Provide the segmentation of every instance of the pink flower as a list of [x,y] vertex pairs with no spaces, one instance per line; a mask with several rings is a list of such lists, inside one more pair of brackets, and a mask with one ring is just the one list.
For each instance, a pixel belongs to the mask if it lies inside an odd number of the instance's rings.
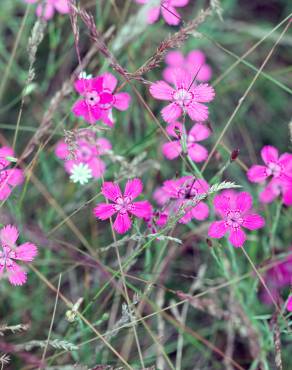
[[47,20],[51,19],[54,15],[55,11],[56,11],[62,14],[66,14],[70,13],[70,9],[68,4],[68,0],[46,0],[43,6],[43,1],[41,0],[23,0],[27,3],[39,3],[36,10],[36,13],[38,17],[42,17],[46,20]]
[[[181,19],[180,15],[177,12],[175,8],[178,7],[182,7],[186,6],[189,2],[189,0],[160,0],[160,5],[155,6],[150,8],[147,15],[147,22],[148,24],[152,24],[156,22],[159,18],[161,12],[162,16],[166,22],[170,25],[177,25],[180,23]],[[134,0],[136,1],[136,3],[142,4],[146,4],[150,1],[148,0]]]
[[287,306],[286,304],[286,309],[290,312],[292,312],[292,294],[288,299]]
[[214,204],[215,212],[221,216],[223,220],[213,222],[209,228],[208,235],[212,238],[222,238],[229,231],[229,240],[232,245],[236,247],[242,247],[246,239],[246,235],[242,228],[246,228],[249,230],[255,230],[261,228],[265,225],[265,220],[260,215],[250,212],[252,205],[252,198],[250,194],[246,192],[241,192],[234,196],[230,197],[220,194],[214,197]]
[[[272,295],[277,302],[280,290],[284,288],[289,287],[292,282],[292,246],[289,250],[289,255],[282,261],[280,261],[275,265],[267,270],[264,276],[264,279],[269,290]],[[261,300],[266,304],[271,304],[272,300],[266,289],[261,289],[260,296]]]
[[124,92],[118,93],[114,93],[117,83],[116,77],[109,73],[104,73],[103,75],[93,78],[83,78],[75,80],[75,90],[81,95],[82,99],[78,100],[73,106],[72,111],[77,117],[82,116],[88,123],[93,124],[98,120],[102,120],[104,124],[108,125],[110,128],[114,124],[111,116],[112,108],[115,108],[121,111],[127,110],[129,106],[131,98],[129,94]]
[[74,150],[75,158],[70,160],[70,152],[67,144],[63,140],[58,142],[55,149],[55,153],[57,157],[65,161],[65,169],[67,173],[71,174],[73,166],[80,163],[87,164],[92,173],[92,177],[96,178],[100,178],[104,174],[105,170],[105,164],[100,158],[100,156],[106,154],[106,152],[112,148],[111,143],[107,139],[103,138],[99,138],[91,142],[90,142],[84,138],[82,139],[78,139],[76,143],[78,147]]
[[173,82],[174,88],[164,81],[162,80],[152,83],[149,90],[151,95],[156,99],[169,101],[172,102],[162,109],[161,113],[163,118],[167,123],[171,123],[180,117],[183,113],[187,113],[192,120],[202,122],[208,118],[208,107],[202,103],[210,102],[214,99],[215,93],[214,89],[207,84],[194,84],[194,76],[182,69],[176,69],[173,75]]
[[14,157],[14,153],[12,148],[8,147],[1,147],[0,150],[0,201],[6,200],[10,195],[12,190],[15,186],[19,185],[23,182],[24,178],[23,171],[19,169],[8,169],[10,162],[7,158]]
[[173,213],[175,214],[184,209],[184,214],[178,222],[185,224],[189,222],[193,219],[201,221],[206,219],[209,214],[209,209],[206,203],[202,201],[197,202],[197,204],[188,206],[187,203],[189,203],[192,199],[201,194],[205,194],[208,190],[209,186],[205,180],[200,179],[196,180],[191,176],[185,176],[175,180],[166,180],[163,184],[162,190],[167,196],[169,200],[167,205],[163,210],[165,214],[170,215]]
[[7,225],[0,230],[0,240],[1,244],[0,255],[0,277],[4,277],[2,276],[6,269],[9,282],[13,285],[17,286],[22,285],[26,282],[27,278],[27,274],[15,261],[31,262],[37,254],[37,248],[34,244],[27,242],[17,247],[15,243],[17,240],[19,235],[18,231],[16,227],[12,225]]
[[275,147],[267,145],[263,147],[261,151],[261,156],[265,164],[266,165],[254,165],[248,170],[247,175],[248,179],[252,182],[261,183],[268,179],[272,179],[260,195],[260,201],[264,203],[270,203],[278,196],[282,194],[283,203],[288,206],[292,206],[292,154],[288,153],[284,153],[279,157],[278,151]]
[[101,220],[105,220],[118,213],[113,225],[114,229],[120,234],[124,234],[131,228],[132,222],[129,214],[133,215],[139,218],[147,219],[151,217],[152,211],[152,205],[147,201],[140,201],[134,202],[132,201],[142,193],[143,187],[141,180],[136,178],[137,179],[128,180],[126,184],[124,193],[122,196],[121,190],[118,184],[111,182],[103,182],[102,191],[104,197],[114,202],[109,204],[103,203],[98,204],[94,210],[94,213],[97,218]]
[[[195,123],[187,136],[187,150],[190,157],[194,162],[202,162],[208,157],[208,153],[207,149],[198,143],[199,142],[206,139],[210,136],[211,132],[207,126],[200,123]],[[181,140],[182,130],[183,129],[182,124],[178,122],[173,123],[168,125],[166,129],[167,133],[171,136],[177,139],[173,141],[163,144],[162,151],[166,158],[171,160],[177,158],[182,152]]]
[[198,50],[194,50],[189,52],[185,58],[181,51],[171,51],[166,54],[165,61],[167,65],[163,72],[163,77],[166,81],[171,83],[173,81],[172,77],[174,72],[176,68],[181,68],[185,70],[192,75],[196,76],[196,80],[202,82],[206,82],[210,80],[212,75],[212,71],[210,66],[205,63],[205,55],[202,51]]

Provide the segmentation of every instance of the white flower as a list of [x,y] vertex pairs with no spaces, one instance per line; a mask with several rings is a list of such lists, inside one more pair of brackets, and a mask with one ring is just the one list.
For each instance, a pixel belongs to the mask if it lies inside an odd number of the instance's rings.
[[79,164],[74,164],[72,169],[71,172],[70,180],[75,183],[79,183],[82,185],[86,184],[92,177],[92,171],[88,166],[87,164],[81,163]]
[[90,79],[92,78],[92,74],[88,74],[84,71],[82,71],[81,73],[80,71],[79,77],[78,75],[79,79]]

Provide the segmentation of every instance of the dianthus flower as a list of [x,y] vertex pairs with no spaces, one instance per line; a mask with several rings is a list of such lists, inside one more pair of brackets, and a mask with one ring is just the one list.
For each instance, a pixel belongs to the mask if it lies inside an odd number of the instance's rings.
[[10,195],[12,190],[15,186],[19,185],[23,182],[24,178],[23,171],[19,169],[8,169],[9,163],[10,165],[9,157],[14,157],[14,153],[12,148],[8,147],[1,147],[0,150],[0,200],[6,200]]
[[[182,7],[186,6],[189,2],[189,0],[159,0],[161,1],[157,1],[158,6],[154,6],[149,9],[147,16],[147,22],[148,24],[152,24],[156,22],[159,18],[161,12],[162,16],[167,24],[172,25],[177,25],[180,23],[181,19],[180,15],[178,13],[175,8],[178,7]],[[145,4],[149,3],[149,0],[135,0],[137,4],[138,3],[141,4]]]
[[70,8],[68,4],[68,0],[45,0],[45,3],[41,0],[23,0],[27,3],[38,3],[38,5],[36,11],[37,16],[40,17],[44,18],[46,20],[50,20],[54,15],[55,11],[56,11],[62,14],[66,14],[70,13]]
[[114,229],[120,234],[126,233],[132,226],[132,222],[129,215],[133,215],[139,218],[148,219],[151,217],[152,211],[152,205],[147,201],[132,201],[142,193],[143,187],[141,180],[136,178],[137,179],[128,180],[126,184],[124,193],[123,195],[118,184],[111,182],[104,182],[102,189],[103,196],[115,203],[99,203],[94,210],[94,215],[101,220],[105,220],[117,213],[117,215],[113,225]]
[[286,309],[290,312],[292,312],[292,294],[288,299],[287,306],[286,304]]
[[229,231],[229,240],[232,245],[236,247],[242,247],[246,239],[246,235],[242,228],[245,228],[249,230],[255,230],[263,227],[265,224],[264,218],[257,214],[251,212],[252,202],[252,198],[250,194],[246,192],[241,192],[231,197],[220,194],[214,197],[214,203],[215,212],[222,217],[222,221],[215,221],[210,225],[208,233],[209,237],[214,238],[222,238]]
[[37,254],[37,248],[33,243],[27,242],[19,246],[15,245],[19,235],[18,231],[16,227],[12,225],[7,225],[0,230],[0,240],[1,244],[0,253],[0,277],[4,277],[3,276],[6,270],[9,282],[13,285],[23,285],[27,279],[27,275],[23,268],[18,265],[15,261],[29,262],[33,261],[33,260]]
[[264,161],[265,165],[254,165],[248,170],[247,175],[248,179],[252,182],[261,183],[271,178],[271,180],[260,195],[260,201],[263,203],[271,203],[277,196],[282,195],[283,203],[288,206],[292,206],[292,154],[288,153],[283,153],[280,157],[277,149],[273,146],[267,145],[262,148],[261,153],[262,160]]
[[202,179],[194,180],[194,178],[190,176],[185,176],[178,179],[164,181],[163,185],[159,192],[155,192],[154,196],[158,203],[166,205],[163,209],[164,214],[169,216],[181,212],[184,214],[183,215],[178,222],[186,224],[193,219],[200,221],[205,220],[209,214],[209,209],[206,203],[202,201],[194,201],[194,205],[188,204],[199,195],[207,193],[209,186],[207,182]]
[[129,94],[124,92],[118,93],[114,93],[117,83],[116,77],[109,73],[104,73],[103,75],[93,78],[80,78],[75,81],[75,88],[82,98],[76,101],[72,108],[73,113],[77,116],[82,116],[87,123],[93,124],[100,120],[106,125],[110,127],[114,125],[112,118],[112,108],[115,108],[121,111],[127,110],[129,106],[131,98]]
[[[94,178],[100,178],[104,174],[105,170],[105,163],[101,160],[100,156],[106,154],[107,151],[111,149],[111,143],[107,139],[103,138],[99,138],[91,142],[85,138],[77,139],[76,146],[72,154],[67,144],[63,140],[58,142],[55,149],[55,153],[57,157],[65,161],[64,165],[66,172],[72,175],[73,169],[77,166],[81,164],[86,165],[91,172],[91,176]],[[91,177],[89,175],[88,179]]]
[[205,63],[205,55],[202,51],[198,50],[194,50],[188,53],[186,57],[184,57],[183,53],[177,50],[178,51],[171,51],[167,53],[165,59],[166,67],[163,71],[163,76],[164,80],[170,83],[173,81],[172,77],[174,72],[176,68],[181,68],[185,70],[189,73],[195,76],[197,81],[202,82],[206,82],[210,80],[212,75],[212,71],[210,66]]
[[172,102],[162,109],[161,113],[163,118],[167,123],[171,123],[180,117],[183,113],[187,113],[193,121],[204,122],[208,117],[208,107],[202,103],[210,102],[214,99],[215,93],[214,89],[207,84],[196,84],[194,81],[195,76],[182,69],[176,69],[173,73],[173,82],[174,88],[164,81],[162,80],[155,82],[150,85],[150,93],[155,99],[168,101]]
[[[206,148],[197,143],[206,139],[210,136],[211,132],[209,128],[205,125],[200,123],[195,123],[189,132],[186,139],[187,149],[188,154],[194,162],[201,162],[205,160],[208,156],[208,152]],[[181,123],[177,122],[168,125],[166,129],[168,134],[176,139],[170,142],[163,144],[162,149],[163,154],[166,158],[171,160],[177,158],[182,152],[182,146],[181,139],[183,127]]]

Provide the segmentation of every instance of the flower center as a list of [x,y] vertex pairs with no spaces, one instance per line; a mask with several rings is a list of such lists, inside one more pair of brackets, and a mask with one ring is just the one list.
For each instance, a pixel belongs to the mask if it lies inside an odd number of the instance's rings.
[[233,211],[229,211],[227,215],[227,219],[226,221],[228,226],[235,228],[238,228],[243,223],[243,219],[241,213],[237,210]]
[[3,250],[1,251],[0,252],[0,266],[5,267],[5,266],[8,267],[12,266],[13,262],[13,260],[12,259],[16,257],[15,253],[12,249],[7,246],[3,246]]
[[128,197],[120,197],[118,198],[117,198],[115,206],[116,211],[120,212],[121,214],[125,214],[127,211],[131,209],[131,204],[132,206],[131,199]]
[[90,161],[93,155],[91,150],[88,146],[84,145],[80,145],[77,151],[77,155],[78,159],[82,161],[82,162],[86,162]]
[[100,98],[99,94],[95,91],[89,91],[91,92],[86,92],[85,97],[86,102],[91,106],[93,106],[99,103],[100,99]]
[[192,101],[193,99],[193,93],[183,88],[179,88],[173,95],[173,99],[176,103],[182,107],[188,106]]
[[270,162],[268,165],[267,172],[268,176],[272,176],[277,177],[281,174],[281,171],[282,169],[280,165],[274,162]]

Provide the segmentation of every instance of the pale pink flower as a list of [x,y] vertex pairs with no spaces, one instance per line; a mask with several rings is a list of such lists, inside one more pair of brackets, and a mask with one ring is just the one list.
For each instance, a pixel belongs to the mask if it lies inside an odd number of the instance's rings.
[[286,309],[290,312],[292,312],[292,294],[288,299],[287,306],[286,304]]
[[[290,247],[288,256],[284,260],[280,261],[275,265],[268,269],[263,276],[267,286],[271,294],[276,301],[278,300],[280,292],[283,289],[290,286],[292,283],[292,247]],[[272,300],[270,295],[266,289],[262,288],[260,293],[260,297],[262,301],[266,304],[272,304]]]
[[285,153],[280,156],[278,151],[274,146],[267,145],[262,148],[261,153],[262,160],[264,161],[265,165],[254,165],[248,170],[247,175],[250,182],[262,183],[270,179],[271,180],[260,195],[260,201],[264,203],[271,203],[277,196],[282,195],[283,203],[288,206],[292,206],[292,154],[288,153]]
[[195,76],[182,69],[176,69],[173,75],[173,82],[174,88],[164,81],[162,80],[152,83],[149,90],[151,95],[158,100],[170,101],[171,103],[162,109],[161,113],[163,118],[167,123],[171,123],[178,119],[183,113],[187,113],[193,121],[203,122],[207,119],[209,114],[207,106],[201,103],[211,102],[214,99],[215,93],[214,89],[207,84],[197,84],[193,81]]
[[[201,162],[205,160],[208,156],[208,152],[206,148],[197,143],[208,138],[211,134],[210,129],[206,125],[199,123],[195,123],[187,135],[187,149],[189,157],[195,162]],[[176,139],[170,142],[163,144],[162,149],[163,154],[166,158],[171,160],[177,158],[182,152],[181,137],[183,128],[182,124],[178,122],[173,123],[168,125],[166,129],[167,133]]]
[[103,75],[93,78],[80,78],[75,81],[75,90],[81,95],[81,99],[76,101],[72,108],[73,113],[77,116],[82,116],[87,123],[93,124],[100,120],[105,124],[111,128],[114,124],[112,117],[112,108],[115,108],[121,111],[127,110],[129,106],[131,98],[129,94],[124,92],[118,93],[114,93],[117,84],[117,80],[115,76],[109,73],[104,73]]
[[192,75],[196,76],[196,80],[200,82],[207,82],[211,79],[212,73],[211,67],[205,63],[205,55],[202,51],[198,50],[194,50],[188,53],[186,57],[184,57],[183,53],[177,50],[178,51],[171,51],[166,54],[165,61],[167,66],[163,71],[163,77],[166,81],[171,83],[173,81],[172,77],[174,72],[176,68],[181,68],[185,70]]
[[204,220],[208,217],[209,213],[209,209],[206,203],[202,201],[198,201],[193,205],[188,205],[196,196],[207,193],[209,186],[205,180],[201,179],[196,180],[191,176],[185,176],[178,179],[172,180],[165,180],[162,187],[162,191],[167,194],[168,200],[164,209],[163,208],[163,212],[169,216],[172,214],[176,214],[183,210],[184,215],[180,218],[179,222],[185,224],[189,222],[193,219],[200,221]]
[[22,285],[26,282],[27,278],[27,273],[15,261],[29,262],[33,261],[33,260],[37,254],[37,248],[33,243],[27,242],[19,246],[15,245],[19,235],[18,231],[16,227],[12,225],[7,225],[0,230],[0,240],[1,244],[0,253],[0,277],[4,277],[3,276],[6,270],[9,282],[13,285]]
[[139,218],[148,219],[151,217],[152,211],[152,205],[147,201],[138,201],[134,202],[132,201],[141,194],[143,189],[143,185],[140,179],[135,178],[127,181],[125,188],[124,194],[121,193],[121,189],[117,183],[109,182],[104,182],[102,189],[102,193],[104,197],[114,202],[114,203],[99,203],[94,210],[94,215],[101,220],[105,220],[117,213],[117,215],[113,225],[114,229],[120,234],[126,233],[132,226],[132,222],[129,214]]
[[[189,0],[160,0],[160,4],[158,1],[158,5],[150,8],[147,15],[147,22],[148,24],[152,24],[156,22],[159,18],[160,14],[160,12],[162,16],[167,24],[172,25],[177,25],[180,23],[181,19],[180,14],[176,11],[176,7],[185,7],[189,2]],[[148,0],[134,0],[136,1],[136,3],[142,4],[146,4],[150,1]]]
[[242,228],[246,228],[249,230],[255,230],[263,227],[265,224],[264,218],[257,214],[251,212],[252,202],[252,198],[250,194],[246,192],[239,192],[234,198],[232,197],[225,196],[221,194],[215,196],[213,204],[214,204],[215,212],[222,217],[222,221],[215,221],[210,225],[208,233],[209,237],[214,238],[222,238],[227,233],[229,233],[229,240],[232,245],[236,247],[242,247],[246,239],[246,235]]
[[40,0],[23,0],[27,3],[38,3],[38,5],[36,11],[37,16],[40,17],[44,18],[46,20],[50,20],[54,15],[55,11],[59,12],[61,14],[66,14],[70,13],[70,8],[68,4],[68,0],[44,0],[46,1]]
[[9,157],[14,157],[14,153],[12,147],[1,147],[0,150],[0,201],[6,200],[10,195],[13,188],[18,185],[22,184],[24,177],[23,171],[15,168],[11,169],[6,168],[10,165]]
[[87,164],[92,173],[92,177],[96,178],[100,178],[104,174],[105,170],[105,163],[101,160],[100,156],[106,154],[108,150],[112,149],[111,143],[107,139],[103,138],[99,138],[93,141],[95,142],[89,142],[85,138],[81,139],[78,139],[76,143],[76,148],[74,151],[75,158],[73,160],[70,156],[70,152],[67,144],[62,140],[58,142],[55,149],[55,153],[57,157],[65,161],[64,166],[67,173],[72,174],[72,170],[73,166],[82,163]]

